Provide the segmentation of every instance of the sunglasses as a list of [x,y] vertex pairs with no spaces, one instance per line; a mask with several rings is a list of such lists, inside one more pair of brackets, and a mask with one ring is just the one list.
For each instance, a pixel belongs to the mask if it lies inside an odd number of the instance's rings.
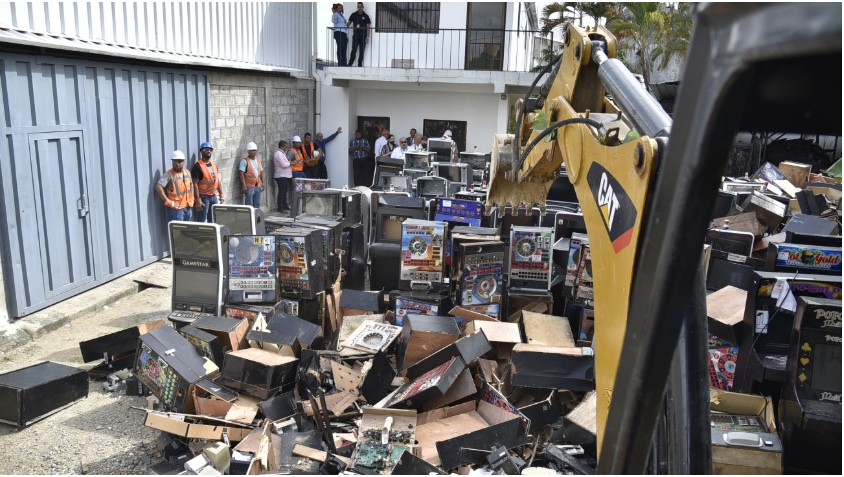
[[408,142],[406,141],[400,141],[401,144],[405,144]]

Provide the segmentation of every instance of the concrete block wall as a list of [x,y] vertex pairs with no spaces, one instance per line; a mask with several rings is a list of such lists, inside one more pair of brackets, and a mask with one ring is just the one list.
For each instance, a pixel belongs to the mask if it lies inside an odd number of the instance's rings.
[[238,166],[240,161],[246,154],[247,142],[255,142],[258,146],[258,152],[265,170],[266,187],[261,199],[262,209],[275,210],[276,185],[272,179],[272,155],[275,151],[279,140],[289,140],[295,135],[301,135],[313,128],[313,112],[315,81],[274,75],[215,72],[210,73],[210,117],[211,141],[215,148],[213,158],[217,163],[223,177],[223,184],[228,202],[242,203]]

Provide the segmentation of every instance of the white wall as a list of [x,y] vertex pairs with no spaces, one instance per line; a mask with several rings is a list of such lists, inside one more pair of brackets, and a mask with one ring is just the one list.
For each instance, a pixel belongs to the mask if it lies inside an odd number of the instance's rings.
[[[476,145],[481,152],[489,152],[495,132],[505,132],[508,101],[502,100],[500,94],[474,91],[446,92],[427,90],[411,90],[417,85],[397,84],[381,84],[379,88],[357,87],[353,84],[349,87],[322,86],[321,91],[320,121],[316,129],[328,135],[340,125],[345,132],[328,146],[328,171],[333,187],[341,187],[349,183],[350,169],[348,154],[348,141],[354,137],[358,116],[385,116],[390,118],[390,129],[398,138],[406,135],[411,128],[415,128],[421,133],[424,119],[467,121],[467,149],[471,150]],[[465,91],[472,86],[461,85]],[[339,166],[345,161],[346,167]]]

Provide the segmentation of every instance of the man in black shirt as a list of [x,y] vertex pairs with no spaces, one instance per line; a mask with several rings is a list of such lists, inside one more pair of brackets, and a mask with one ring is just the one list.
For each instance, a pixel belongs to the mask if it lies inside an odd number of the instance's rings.
[[357,49],[360,48],[357,66],[362,66],[365,47],[369,39],[369,34],[371,22],[369,15],[364,12],[364,6],[363,2],[357,2],[357,11],[350,16],[347,26],[353,26],[353,32],[352,49],[348,64],[352,65],[355,61]]

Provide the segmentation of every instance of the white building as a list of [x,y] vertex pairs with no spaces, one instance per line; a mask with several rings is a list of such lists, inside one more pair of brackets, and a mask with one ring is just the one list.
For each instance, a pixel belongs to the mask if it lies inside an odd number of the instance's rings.
[[[387,126],[396,137],[406,136],[412,127],[425,136],[438,137],[449,127],[462,150],[490,151],[494,132],[506,132],[515,101],[525,93],[537,74],[531,71],[542,66],[542,50],[550,44],[552,37],[538,33],[536,8],[534,2],[472,2],[426,3],[364,2],[364,10],[372,20],[371,37],[366,47],[362,66],[341,67],[336,64],[336,44],[332,39],[330,7],[321,4],[316,16],[317,55],[321,60],[315,69],[317,105],[316,129],[328,134],[341,125],[347,133],[328,145],[329,175],[334,185],[350,183],[350,167],[334,167],[348,157],[348,142],[366,118],[388,120]],[[344,6],[346,19],[356,10],[356,2],[345,2]],[[349,52],[352,48],[352,33],[349,31]]]

